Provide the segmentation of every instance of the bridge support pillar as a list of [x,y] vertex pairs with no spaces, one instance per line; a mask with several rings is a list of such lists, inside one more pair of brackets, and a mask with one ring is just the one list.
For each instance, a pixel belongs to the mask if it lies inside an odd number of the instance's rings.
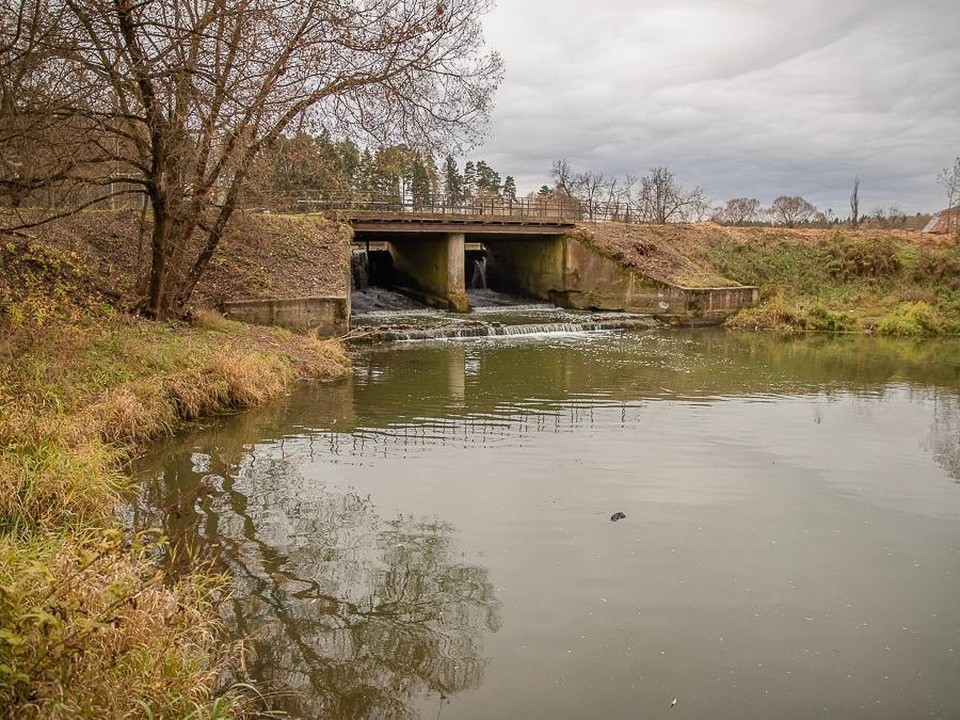
[[461,233],[448,233],[443,235],[412,237],[391,243],[391,252],[396,270],[413,280],[423,291],[439,301],[448,305],[449,309],[459,312],[468,312],[469,304],[465,283],[465,235]]

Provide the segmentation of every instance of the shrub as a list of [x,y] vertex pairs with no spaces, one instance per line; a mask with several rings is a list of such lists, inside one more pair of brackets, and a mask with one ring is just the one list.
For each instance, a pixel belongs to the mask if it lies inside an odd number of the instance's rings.
[[856,320],[848,314],[834,312],[819,303],[810,308],[808,316],[808,329],[819,332],[849,332],[856,331],[858,328]]
[[772,330],[784,333],[802,332],[807,329],[809,322],[808,314],[793,298],[789,298],[781,294],[777,294],[767,301],[755,307],[745,308],[727,321],[726,325],[730,328],[744,330]]
[[897,244],[889,237],[873,238],[866,238],[854,240],[838,232],[829,239],[821,243],[820,252],[826,268],[832,278],[844,282],[859,278],[896,278],[902,273],[902,263],[897,251]]
[[912,281],[916,283],[937,285],[944,286],[954,291],[960,289],[960,250],[955,248],[947,249],[927,249],[920,254],[912,271]]
[[876,326],[876,330],[879,334],[895,336],[916,336],[933,335],[942,333],[944,329],[943,320],[935,308],[923,301],[901,303],[896,310],[883,317]]
[[777,294],[767,301],[756,307],[743,309],[726,323],[728,327],[744,330],[771,330],[782,333],[817,332],[845,332],[854,331],[858,328],[855,319],[848,315],[832,311],[822,304],[817,303],[808,308],[800,301],[782,294]]

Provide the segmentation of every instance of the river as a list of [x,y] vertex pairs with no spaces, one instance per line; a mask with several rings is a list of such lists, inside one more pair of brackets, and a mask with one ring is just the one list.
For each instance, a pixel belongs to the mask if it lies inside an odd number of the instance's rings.
[[548,335],[379,346],[357,354],[353,379],[333,385],[304,385],[276,403],[214,421],[160,444],[136,466],[145,483],[132,512],[137,523],[162,526],[177,543],[215,555],[234,578],[234,595],[222,610],[229,632],[247,641],[246,670],[274,707],[301,718],[881,718],[960,718],[960,340],[898,341],[859,337],[782,339],[712,330],[652,330]]

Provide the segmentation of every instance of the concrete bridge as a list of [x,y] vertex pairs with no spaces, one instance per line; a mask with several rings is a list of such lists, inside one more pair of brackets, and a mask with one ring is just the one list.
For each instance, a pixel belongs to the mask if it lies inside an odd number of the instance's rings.
[[[373,242],[387,242],[395,276],[413,284],[430,297],[445,301],[451,310],[465,312],[469,310],[467,291],[468,249],[485,254],[492,266],[498,268],[502,276],[507,268],[542,255],[552,241],[575,229],[575,223],[557,220],[547,221],[495,218],[484,216],[452,218],[411,215],[401,216],[380,215],[350,218],[355,243],[368,247]],[[514,291],[529,290],[514,278],[506,283]]]
[[[422,290],[426,301],[461,312],[469,310],[467,290],[467,257],[485,256],[491,289],[542,299],[570,309],[622,310],[676,318],[696,322],[717,322],[734,311],[757,301],[756,287],[693,288],[658,281],[599,252],[577,232],[576,223],[594,215],[575,199],[551,197],[516,200],[494,197],[454,205],[423,200],[405,203],[369,197],[325,208],[327,212],[353,226],[355,243],[369,249],[371,243],[382,243],[395,283]],[[607,207],[604,217],[617,223],[628,220]]]
[[[461,312],[468,311],[467,277],[472,258],[484,257],[491,289],[546,300],[570,309],[623,310],[672,318],[685,322],[717,322],[736,310],[757,301],[756,287],[686,287],[657,280],[604,254],[577,231],[576,224],[585,217],[579,202],[561,198],[525,198],[520,201],[496,197],[455,204],[369,196],[299,201],[303,212],[320,212],[353,228],[355,249],[365,248],[366,253],[354,253],[368,264],[366,269],[372,285],[412,288],[428,304]],[[338,326],[349,325],[350,303],[347,298],[342,319]]]
[[301,202],[302,209],[322,212],[352,226],[355,244],[370,250],[373,243],[389,252],[391,271],[398,283],[411,285],[422,292],[428,301],[462,313],[469,310],[467,291],[467,259],[469,251],[485,254],[501,276],[503,288],[532,295],[527,282],[514,276],[513,268],[536,266],[538,260],[559,237],[574,230],[580,215],[579,202],[565,198],[530,198],[516,199],[490,197],[455,203],[442,199],[420,199],[403,201],[386,196],[365,195]]

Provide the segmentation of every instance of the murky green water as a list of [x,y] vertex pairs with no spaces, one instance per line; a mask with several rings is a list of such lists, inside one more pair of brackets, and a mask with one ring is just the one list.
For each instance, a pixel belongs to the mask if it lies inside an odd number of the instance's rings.
[[896,342],[865,338],[780,340],[712,331],[685,331],[408,345],[374,350],[358,358],[353,380],[334,386],[308,386],[270,406],[234,416],[160,447],[142,465],[149,480],[136,513],[143,522],[161,524],[183,542],[214,549],[236,579],[236,597],[223,611],[231,629],[250,639],[247,667],[276,707],[305,718],[425,717],[468,718],[960,718],[960,341]]

